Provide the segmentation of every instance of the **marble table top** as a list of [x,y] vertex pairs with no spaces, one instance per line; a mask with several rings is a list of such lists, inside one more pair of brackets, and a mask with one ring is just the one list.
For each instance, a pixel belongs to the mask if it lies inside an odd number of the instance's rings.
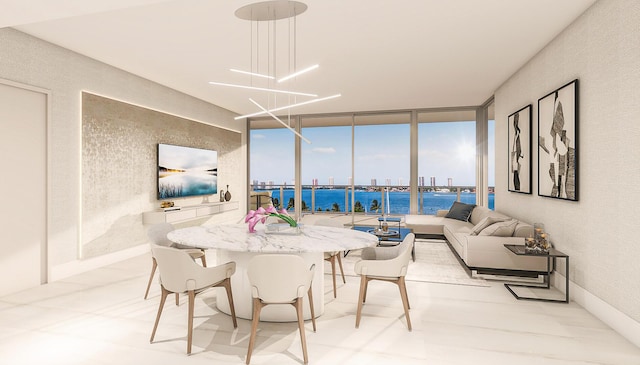
[[274,233],[267,233],[264,225],[258,224],[255,233],[250,233],[246,224],[229,224],[227,225],[205,225],[178,229],[169,233],[166,238],[176,243],[201,248],[212,248],[244,252],[298,253],[303,252],[325,252],[351,250],[378,245],[378,238],[374,235],[359,231],[343,228],[304,225],[300,234]]

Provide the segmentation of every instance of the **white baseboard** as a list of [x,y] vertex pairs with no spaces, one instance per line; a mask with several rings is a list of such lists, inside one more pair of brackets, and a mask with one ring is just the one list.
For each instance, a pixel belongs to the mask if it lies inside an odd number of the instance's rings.
[[77,260],[52,267],[49,274],[49,282],[56,281],[75,275],[118,262],[147,253],[150,249],[149,244],[143,244],[124,250],[84,260]]
[[[636,346],[640,348],[640,322],[638,322],[576,284],[570,281],[570,298],[596,317],[605,323]],[[555,271],[552,277],[553,282],[552,285],[564,293],[566,278]]]

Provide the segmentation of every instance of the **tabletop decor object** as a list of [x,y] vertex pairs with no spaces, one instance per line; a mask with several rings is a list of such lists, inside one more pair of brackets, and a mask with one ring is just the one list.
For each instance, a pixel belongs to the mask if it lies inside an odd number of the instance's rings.
[[231,199],[231,193],[229,191],[229,185],[227,185],[227,189],[224,195],[225,202],[226,201],[230,201]]
[[528,253],[547,253],[551,247],[550,239],[549,234],[544,231],[544,225],[541,223],[534,223],[534,237],[529,237],[525,238],[525,251]]
[[287,223],[291,227],[298,227],[298,225],[294,218],[290,216],[284,208],[279,211],[272,205],[267,208],[260,207],[256,210],[250,210],[245,219],[245,223],[248,223],[249,232],[255,233],[255,227],[258,222],[265,223],[267,217],[272,216],[282,220]]

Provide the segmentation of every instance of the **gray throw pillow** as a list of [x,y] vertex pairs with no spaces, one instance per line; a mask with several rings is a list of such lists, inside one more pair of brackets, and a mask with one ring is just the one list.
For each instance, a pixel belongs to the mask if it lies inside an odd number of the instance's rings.
[[469,221],[471,214],[473,210],[476,205],[474,204],[468,204],[462,203],[455,201],[449,210],[445,217],[446,218],[450,218],[460,220],[465,222]]
[[506,221],[495,223],[487,227],[478,234],[480,236],[492,236],[511,237],[513,234],[518,223],[518,221],[514,219]]
[[482,219],[478,224],[473,227],[470,233],[470,235],[474,236],[479,234],[482,231],[489,226],[494,224],[495,223],[510,220],[509,218],[501,217],[493,217],[489,216]]

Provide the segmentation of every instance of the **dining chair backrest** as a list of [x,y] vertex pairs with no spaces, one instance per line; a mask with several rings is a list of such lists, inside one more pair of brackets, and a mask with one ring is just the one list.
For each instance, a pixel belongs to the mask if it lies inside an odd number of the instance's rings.
[[[163,287],[172,292],[180,293],[189,290],[198,290],[208,286],[215,282],[231,276],[235,270],[235,264],[231,265],[221,265],[211,268],[205,268],[195,263],[189,254],[183,250],[155,245],[152,249],[153,254],[158,263],[158,267],[160,272],[160,280]],[[214,271],[220,271],[218,274]]]
[[413,247],[415,239],[415,233],[408,233],[403,240],[403,241],[399,246],[398,258],[402,265],[401,276],[406,276],[407,268],[411,259],[411,254]]
[[270,303],[288,303],[307,294],[312,281],[314,268],[312,264],[310,269],[301,257],[295,255],[279,254],[266,254],[253,257],[250,261],[247,273],[252,290],[252,298],[259,298],[265,302]]
[[156,245],[168,247],[172,247],[174,243],[167,238],[167,234],[176,229],[173,225],[169,223],[159,223],[151,226],[148,231],[147,234],[152,243]]
[[[415,238],[414,233],[409,233],[399,245],[391,247],[373,247],[363,249],[361,256],[363,260],[355,264],[354,268],[358,274],[395,277],[405,276],[407,271]],[[377,261],[385,264],[381,265],[377,265],[373,266],[367,265],[367,261]]]

